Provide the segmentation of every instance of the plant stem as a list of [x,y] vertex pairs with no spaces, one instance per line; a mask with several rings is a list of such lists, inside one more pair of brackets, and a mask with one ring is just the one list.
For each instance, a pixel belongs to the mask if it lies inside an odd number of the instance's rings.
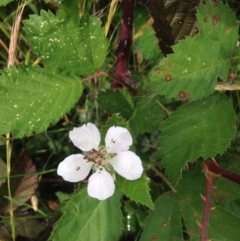
[[214,160],[215,161],[205,161],[206,167],[207,165],[208,170],[218,175],[222,175],[221,176],[230,180],[238,184],[240,184],[240,175],[226,169],[225,169],[222,167]]
[[[121,80],[125,82],[128,80],[131,75],[131,74],[128,68],[130,52],[130,50],[132,43],[133,24],[134,14],[135,4],[135,0],[122,0],[121,6],[122,8],[122,20],[120,32],[119,41],[117,49],[117,58],[115,70],[114,75],[114,77]],[[113,78],[112,85],[112,90],[114,90],[118,88],[123,86]]]
[[151,165],[151,169],[166,183],[173,192],[177,192],[175,188],[174,188],[170,182],[165,176],[164,174],[157,170],[157,168],[153,165]]
[[211,201],[211,194],[212,196],[214,174],[209,170],[207,165],[205,164],[207,163],[203,163],[203,168],[205,172],[206,178],[206,192],[204,198],[203,196],[204,205],[204,209],[203,213],[202,222],[200,225],[200,241],[208,241],[208,228],[210,212],[212,210]]

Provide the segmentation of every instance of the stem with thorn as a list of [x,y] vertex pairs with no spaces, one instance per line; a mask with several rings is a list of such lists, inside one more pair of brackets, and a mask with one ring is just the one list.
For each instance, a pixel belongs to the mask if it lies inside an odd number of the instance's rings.
[[204,204],[204,208],[202,220],[201,224],[199,225],[200,227],[200,241],[209,241],[208,236],[208,226],[209,222],[210,212],[212,210],[211,199],[213,187],[214,174],[209,170],[207,165],[204,163],[203,162],[203,167],[206,177],[206,192],[204,197],[203,198]]

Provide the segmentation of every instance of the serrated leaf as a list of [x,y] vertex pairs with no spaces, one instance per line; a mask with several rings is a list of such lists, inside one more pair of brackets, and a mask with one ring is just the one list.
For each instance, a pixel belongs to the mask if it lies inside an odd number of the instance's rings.
[[181,214],[180,210],[177,210],[176,201],[176,196],[169,192],[161,195],[154,203],[155,209],[154,211],[151,211],[146,221],[146,225],[139,241],[158,240],[165,240],[183,241],[182,230],[181,218]]
[[130,125],[131,129],[133,132],[138,134],[146,132],[151,132],[158,129],[161,125],[165,116],[163,109],[157,104],[158,99],[159,101],[159,96],[144,96],[142,97],[138,97],[136,103],[136,108],[135,106],[134,112],[130,120]]
[[236,128],[235,121],[237,118],[229,100],[225,94],[214,94],[200,101],[190,103],[181,107],[168,118],[164,123],[162,127],[162,132],[159,139],[160,153],[162,159],[162,163],[170,180],[175,184],[181,176],[181,172],[187,162],[192,162],[197,158],[201,157],[206,158],[223,153],[229,145],[231,140],[235,137]]
[[[195,241],[199,240],[200,233],[200,229],[198,224],[202,222],[203,204],[203,200],[200,194],[204,195],[206,187],[206,178],[204,174],[198,171],[189,171],[184,173],[182,179],[176,187],[177,191],[176,195],[178,196],[177,202],[180,209],[182,213],[184,222],[189,235],[191,240]],[[231,195],[235,195],[239,192],[234,188],[235,184],[230,181],[220,177],[214,179],[214,187],[212,195],[212,206],[215,208],[211,210],[210,215],[208,230],[209,239],[217,240],[221,241],[230,240],[238,240],[240,236],[239,230],[240,220],[236,213],[230,214],[227,210],[223,208],[221,204],[218,200],[214,199],[215,194],[214,193],[216,189],[223,193],[224,189],[224,186],[223,189],[221,185],[225,180],[226,186],[229,185],[229,194],[228,198],[231,199]],[[223,180],[219,182],[218,179]]]
[[154,205],[151,198],[149,191],[150,190],[148,186],[148,181],[145,175],[142,175],[139,179],[132,181],[127,180],[118,175],[116,175],[116,180],[119,187],[124,194],[132,200],[138,203],[138,202],[150,208],[150,209],[154,209]]
[[76,103],[82,92],[82,84],[76,77],[60,75],[49,70],[40,68],[24,67],[20,68],[13,68],[5,69],[0,76],[0,134],[4,134],[8,132],[12,132],[15,138],[19,138],[25,135],[29,135],[33,132],[40,132],[45,130],[52,123],[56,122]]
[[[12,171],[11,172],[11,176],[22,174],[24,176],[12,178],[10,184],[12,196],[13,199],[16,199],[21,202],[25,202],[31,198],[35,192],[35,191],[38,186],[38,176],[36,173],[36,168],[32,161],[29,157],[25,151],[24,151],[19,158],[14,166]],[[19,205],[18,203],[14,202],[13,202],[11,207],[9,201],[7,201],[6,205],[1,206],[1,212],[4,213],[8,213],[10,208],[14,211]],[[8,195],[7,188],[8,184],[6,182],[2,187],[1,191],[3,195]]]
[[111,114],[118,113],[124,117],[125,118],[127,118],[131,116],[133,109],[134,105],[133,100],[130,93],[128,92],[124,89],[117,89],[116,91],[108,90],[104,92],[100,92],[98,96],[98,102],[101,108],[105,110],[107,114]]
[[63,215],[57,223],[55,228],[49,240],[54,241],[80,241],[84,240],[91,241],[117,241],[123,228],[122,223],[122,214],[120,208],[119,194],[116,191],[113,196],[103,201],[92,198],[88,196],[86,189],[85,189],[75,194],[72,198],[66,205],[63,210]]
[[31,15],[29,20],[24,20],[24,29],[27,34],[27,39],[33,47],[33,51],[41,57],[46,65],[52,68],[69,73],[80,75],[88,75],[93,73],[98,69],[99,69],[105,60],[108,48],[108,44],[104,35],[104,31],[101,27],[100,21],[96,17],[82,18],[80,24],[68,15],[62,11],[58,11],[56,15],[50,12],[41,11],[40,16],[36,15]]
[[[197,15],[200,32],[192,38],[189,37],[184,40],[179,41],[179,43],[173,46],[174,54],[172,54],[160,61],[159,65],[152,70],[150,76],[151,80],[156,84],[156,92],[161,95],[165,95],[169,98],[173,97],[177,99],[193,101],[203,98],[213,92],[217,82],[218,77],[226,79],[231,66],[230,59],[235,50],[238,37],[238,27],[235,16],[228,6],[220,2],[216,7],[210,3],[199,6]],[[209,45],[212,48],[209,50]]]

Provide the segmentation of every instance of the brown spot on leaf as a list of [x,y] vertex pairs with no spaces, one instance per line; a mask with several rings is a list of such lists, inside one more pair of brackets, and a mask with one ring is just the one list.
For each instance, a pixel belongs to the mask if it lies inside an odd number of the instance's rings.
[[179,94],[179,98],[183,100],[189,100],[190,96],[190,94],[186,92],[182,91],[180,91]]
[[151,240],[156,241],[157,240],[157,236],[156,235],[152,235]]
[[165,80],[167,81],[171,81],[172,77],[171,79],[171,75],[167,74],[166,76],[165,74]]
[[210,13],[211,11],[211,9],[209,7],[207,10],[207,13]]
[[219,200],[220,203],[224,203],[225,201],[226,200],[222,197],[220,197]]
[[163,222],[162,225],[165,229],[167,226],[168,226],[166,222]]
[[198,217],[200,215],[196,212],[195,211],[193,215],[195,216],[193,217]]
[[172,62],[168,62],[168,67],[172,67]]
[[225,32],[226,34],[230,34],[232,29],[233,28],[227,28]]
[[236,126],[240,125],[239,124],[239,123],[236,119],[234,122],[235,127]]
[[161,70],[160,72],[160,68],[155,68],[155,72],[156,74],[160,74]]
[[218,22],[220,18],[220,14],[216,14],[212,19],[212,24],[215,26]]
[[206,23],[208,21],[207,17],[204,17],[203,21]]
[[231,79],[235,79],[237,76],[237,74],[233,72],[230,71],[228,75],[228,78]]

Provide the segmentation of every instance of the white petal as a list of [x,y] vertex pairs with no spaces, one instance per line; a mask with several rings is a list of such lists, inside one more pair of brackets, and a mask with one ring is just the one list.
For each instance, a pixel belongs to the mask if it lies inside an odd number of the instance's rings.
[[120,175],[129,180],[135,180],[141,177],[143,170],[142,164],[140,158],[134,153],[130,151],[126,151],[126,152],[117,153],[117,155],[110,160],[108,161],[113,167],[116,172]]
[[98,169],[89,179],[88,188],[87,186],[88,194],[88,195],[94,198],[96,198],[100,200],[104,200],[108,198],[113,195],[115,188],[113,177],[103,168],[102,170]]
[[93,148],[97,150],[100,143],[100,133],[96,126],[95,125],[91,123],[88,123],[78,128],[74,128],[73,130],[69,132],[69,136],[75,146],[76,146],[83,151],[89,151]]
[[105,142],[108,154],[109,153],[116,153],[124,151],[127,151],[132,144],[132,137],[129,131],[125,128],[121,127],[117,127],[113,126],[114,127],[109,128],[106,135],[105,140]]
[[89,173],[93,164],[93,163],[86,160],[83,155],[79,154],[75,154],[77,155],[71,155],[64,159],[58,166],[57,171],[58,175],[62,176],[64,180],[71,182],[77,182],[81,181],[85,179]]

